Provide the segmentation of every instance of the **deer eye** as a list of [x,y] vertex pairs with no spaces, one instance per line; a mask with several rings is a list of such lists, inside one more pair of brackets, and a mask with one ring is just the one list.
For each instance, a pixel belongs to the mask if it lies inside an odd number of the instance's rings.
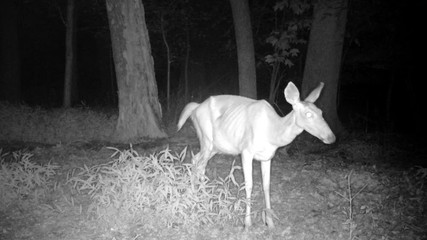
[[312,112],[306,112],[305,114],[306,118],[313,118],[314,116]]

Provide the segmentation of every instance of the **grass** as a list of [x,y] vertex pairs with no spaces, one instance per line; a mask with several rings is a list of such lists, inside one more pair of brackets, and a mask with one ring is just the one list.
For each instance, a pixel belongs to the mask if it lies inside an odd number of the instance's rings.
[[[110,160],[99,164],[85,165],[65,171],[65,181],[60,181],[61,167],[53,163],[40,164],[32,161],[32,154],[24,151],[1,155],[0,187],[1,191],[0,205],[4,210],[30,202],[34,209],[44,209],[59,216],[66,216],[70,214],[67,205],[75,209],[76,214],[96,223],[106,229],[114,229],[119,232],[125,232],[136,227],[144,229],[194,229],[193,232],[211,226],[221,226],[226,228],[242,226],[245,204],[243,186],[235,178],[236,171],[240,173],[241,168],[233,163],[224,178],[209,179],[194,175],[191,164],[183,162],[187,153],[186,148],[175,154],[168,148],[143,156],[131,147],[125,150],[109,148],[113,153]],[[315,185],[309,184],[316,190],[314,196],[318,204],[327,199],[329,211],[335,212],[330,216],[332,221],[341,221],[342,229],[348,232],[340,239],[396,239],[396,236],[407,237],[401,239],[420,239],[424,231],[426,186],[427,169],[419,166],[403,171],[383,172],[375,168],[366,169],[362,167],[354,168],[345,174],[334,166],[330,166],[328,175],[313,175],[313,171],[308,168],[304,171],[319,182]],[[281,216],[277,231],[273,231],[266,236],[309,236],[307,231],[302,235],[296,235],[290,227],[281,230],[281,226],[293,226],[294,209],[288,209],[285,217]],[[305,196],[310,197],[311,188],[302,189],[298,187],[288,194],[280,195],[280,202],[286,203],[287,199]],[[53,201],[51,196],[56,190],[62,196]],[[312,224],[307,220],[293,227],[300,230],[303,224]],[[280,185],[290,185],[285,180],[278,185],[274,185],[273,189],[280,189]],[[319,166],[320,159],[309,164],[316,168]],[[274,204],[276,213],[283,211]],[[81,198],[87,198],[86,204],[82,203]],[[249,232],[259,237],[261,233]],[[304,183],[294,178],[293,182]],[[298,203],[293,203],[293,207],[298,207]],[[279,197],[273,193],[274,198]]]
[[123,151],[114,148],[116,158],[108,163],[89,167],[85,166],[70,172],[68,181],[78,193],[84,193],[89,195],[93,202],[89,206],[88,213],[95,218],[105,221],[108,225],[116,228],[124,223],[148,225],[161,228],[178,226],[193,227],[208,224],[223,224],[239,222],[243,211],[243,199],[240,194],[242,187],[234,181],[233,172],[237,167],[232,168],[230,174],[224,179],[219,179],[212,181],[192,174],[192,165],[184,163],[186,148],[179,154],[172,154],[168,148],[148,156],[142,156],[131,148]]
[[47,195],[54,187],[54,182],[52,182],[53,177],[54,177],[59,166],[50,163],[43,165],[39,165],[31,161],[32,154],[19,151],[17,152],[13,152],[11,156],[7,153],[3,154],[0,148],[0,205],[0,209],[3,210],[7,208],[11,205],[18,202],[28,201],[37,203],[44,199]]
[[[114,114],[99,113],[89,109],[49,110],[2,104],[0,108],[0,141],[23,140],[34,142],[55,143],[55,146],[44,145],[8,153],[0,151],[0,239],[24,239],[29,236],[16,237],[18,233],[33,234],[38,228],[41,232],[36,239],[82,239],[88,236],[106,236],[110,239],[162,239],[162,233],[170,231],[170,236],[182,237],[183,230],[192,229],[192,239],[243,239],[275,238],[296,239],[422,239],[427,237],[426,191],[427,167],[411,163],[411,167],[401,164],[413,159],[422,162],[423,155],[414,155],[419,152],[399,149],[403,141],[394,143],[377,136],[367,139],[353,136],[332,148],[326,146],[310,147],[311,142],[298,138],[287,149],[287,154],[282,150],[278,151],[272,165],[272,204],[276,220],[276,229],[269,231],[262,224],[263,198],[259,168],[254,164],[253,218],[255,223],[253,230],[243,233],[239,231],[243,224],[245,201],[242,175],[238,160],[231,164],[230,157],[219,156],[211,160],[207,170],[215,170],[212,179],[193,175],[193,166],[188,163],[187,148],[183,149],[193,133],[191,127],[185,128],[170,147],[158,146],[149,150],[136,146],[103,147],[106,143],[79,145],[58,144],[58,142],[104,140],[115,126]],[[76,229],[86,229],[87,235],[76,235]],[[24,221],[32,218],[26,216],[34,216],[35,223]],[[53,231],[46,231],[49,222]],[[151,231],[149,236],[144,230]],[[54,233],[51,238],[45,236]],[[94,148],[101,148],[98,153]]]
[[92,110],[88,108],[55,109],[32,108],[25,105],[16,105],[0,102],[0,141],[16,141],[35,142],[51,144],[75,142],[108,141],[114,129],[117,119],[117,114],[111,113],[106,113]]

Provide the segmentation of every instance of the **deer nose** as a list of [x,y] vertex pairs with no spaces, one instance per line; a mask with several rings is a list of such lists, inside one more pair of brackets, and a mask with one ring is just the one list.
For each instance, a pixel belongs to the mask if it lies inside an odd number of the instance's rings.
[[336,140],[336,136],[332,133],[328,135],[324,138],[323,137],[323,142],[326,144],[331,144],[335,142]]

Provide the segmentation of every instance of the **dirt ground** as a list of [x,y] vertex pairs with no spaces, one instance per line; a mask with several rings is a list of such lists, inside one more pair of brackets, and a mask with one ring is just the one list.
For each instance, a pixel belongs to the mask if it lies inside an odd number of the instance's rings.
[[[297,140],[289,146],[278,150],[272,162],[271,193],[272,209],[277,217],[275,220],[276,228],[271,230],[264,226],[261,215],[264,205],[259,161],[254,163],[253,218],[254,226],[247,230],[243,230],[243,225],[205,226],[195,229],[184,229],[180,227],[164,229],[154,229],[144,226],[123,226],[117,229],[108,228],[95,219],[89,219],[85,213],[90,200],[87,196],[75,196],[65,183],[66,175],[73,168],[107,162],[111,159],[112,150],[105,148],[110,145],[99,143],[79,143],[68,145],[46,145],[27,143],[0,143],[3,153],[25,149],[35,155],[31,159],[39,163],[46,163],[50,161],[61,166],[55,179],[62,184],[41,204],[22,204],[0,212],[0,240],[27,239],[183,239],[427,239],[426,231],[427,227],[425,210],[415,212],[407,201],[411,201],[409,196],[404,195],[400,189],[399,180],[410,167],[397,167],[393,162],[406,157],[414,159],[414,155],[408,156],[403,153],[391,154],[363,141],[347,140],[345,146],[325,145],[316,140]],[[188,144],[190,149],[196,151],[199,145],[196,138],[175,138],[167,140],[132,146],[135,150],[142,154],[163,150],[168,144],[172,151],[180,152]],[[224,177],[229,171],[234,158],[240,166],[240,157],[217,155],[208,163],[207,174],[208,178]],[[238,181],[243,182],[242,171],[235,173]],[[124,150],[130,146],[114,146]],[[418,207],[426,205],[413,203]]]

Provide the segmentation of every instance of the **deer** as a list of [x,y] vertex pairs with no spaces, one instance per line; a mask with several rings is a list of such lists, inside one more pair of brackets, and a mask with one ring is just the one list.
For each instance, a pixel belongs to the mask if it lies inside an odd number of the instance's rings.
[[251,215],[251,197],[253,185],[253,159],[260,161],[265,205],[265,223],[270,229],[274,228],[273,218],[275,213],[271,210],[270,195],[270,184],[271,162],[278,148],[288,145],[300,134],[305,130],[326,144],[331,144],[335,142],[336,138],[334,134],[323,117],[322,111],[313,104],[319,97],[324,85],[323,81],[301,102],[300,94],[294,83],[289,82],[284,90],[284,96],[287,102],[292,105],[292,111],[283,117],[279,116],[271,105],[266,100],[257,100],[235,95],[222,95],[212,96],[201,103],[190,102],[184,108],[180,116],[177,126],[178,132],[190,116],[200,144],[200,151],[191,158],[196,170],[204,176],[207,163],[217,153],[233,155],[241,155],[246,197],[247,202],[245,212],[244,226],[247,230],[252,224]]

